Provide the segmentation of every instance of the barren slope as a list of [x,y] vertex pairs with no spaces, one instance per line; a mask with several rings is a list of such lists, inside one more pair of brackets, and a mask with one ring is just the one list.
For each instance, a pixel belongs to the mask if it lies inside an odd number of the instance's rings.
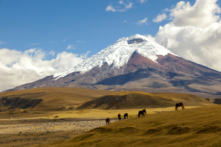
[[142,108],[150,108],[169,107],[173,107],[176,103],[183,102],[185,106],[195,106],[212,105],[212,103],[208,101],[201,97],[195,95],[189,94],[166,93],[154,93],[150,94],[150,93],[139,92],[133,91],[135,92],[131,92],[125,91],[127,92],[116,92],[109,95],[106,95],[100,98],[86,102],[77,108],[78,109],[121,109]]

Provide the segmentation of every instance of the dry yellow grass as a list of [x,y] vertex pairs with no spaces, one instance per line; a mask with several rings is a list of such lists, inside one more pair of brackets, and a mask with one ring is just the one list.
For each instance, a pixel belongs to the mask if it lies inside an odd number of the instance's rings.
[[[117,115],[120,114],[123,116],[126,113],[130,114],[129,115],[129,117],[137,117],[138,113],[141,109],[126,109],[120,110],[122,109],[114,110],[109,110],[91,109],[83,109],[85,110],[67,111],[58,111],[51,115],[45,118],[54,119],[57,115],[59,119],[60,118],[85,118],[102,119],[106,119],[107,117],[112,118],[117,118]],[[166,107],[164,108],[146,108],[147,114],[153,114],[160,113],[168,111],[173,111],[176,109],[173,107]],[[202,107],[200,106],[188,106],[184,108],[187,109],[189,109],[198,107]],[[181,110],[181,108],[177,108],[180,110]]]
[[141,147],[143,146],[160,147],[219,147],[221,144],[221,116],[220,118],[221,107],[220,105],[216,106],[205,106],[197,108],[191,109],[187,109],[183,111],[177,111],[167,112],[156,114],[150,114],[140,118],[133,118],[116,122],[106,126],[94,129],[84,134],[69,140],[43,145],[39,146],[58,147],[73,147],[71,146],[78,147],[100,147],[104,146],[117,147],[119,146],[124,147]]

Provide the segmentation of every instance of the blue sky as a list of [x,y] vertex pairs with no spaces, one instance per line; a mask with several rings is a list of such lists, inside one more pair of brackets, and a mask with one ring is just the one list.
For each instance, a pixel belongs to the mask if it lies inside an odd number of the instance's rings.
[[[78,54],[82,54],[90,51],[89,57],[107,46],[112,44],[121,37],[125,37],[137,34],[142,34],[146,35],[150,33],[153,37],[157,32],[160,25],[163,25],[170,20],[166,20],[160,23],[154,23],[152,20],[160,13],[165,12],[165,9],[174,7],[178,1],[176,0],[150,0],[142,3],[138,0],[124,1],[126,4],[133,3],[131,8],[123,12],[119,12],[105,11],[106,7],[110,5],[114,7],[121,6],[118,0],[98,0],[94,1],[88,0],[36,0],[0,0],[0,40],[7,43],[0,45],[1,48],[15,49],[19,51],[23,51],[34,47],[43,49],[47,53],[53,51],[57,53],[64,51],[72,52]],[[139,25],[135,23],[143,19],[148,17],[147,24]],[[75,49],[73,50],[67,50],[68,45],[73,45]],[[52,58],[48,54],[47,58]]]
[[220,60],[221,52],[221,24],[220,17],[221,11],[220,4],[221,0],[140,0],[68,0],[0,0],[0,91],[8,89],[25,83],[32,82],[41,78],[68,70],[94,54],[114,43],[119,39],[137,34],[146,35],[152,40],[162,45],[181,57],[217,70],[221,72],[221,64]]

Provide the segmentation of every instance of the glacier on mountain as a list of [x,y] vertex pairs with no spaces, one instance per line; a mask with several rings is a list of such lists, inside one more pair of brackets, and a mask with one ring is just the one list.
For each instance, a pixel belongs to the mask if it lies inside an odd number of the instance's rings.
[[157,55],[161,55],[165,56],[169,53],[178,56],[173,53],[164,47],[147,38],[148,37],[141,35],[137,34],[132,36],[119,39],[115,44],[111,45],[94,55],[89,58],[86,59],[78,65],[67,71],[60,73],[54,75],[55,80],[56,80],[69,74],[73,72],[79,72],[84,73],[88,71],[97,66],[101,67],[105,62],[110,65],[112,65],[112,68],[119,68],[121,67],[128,62],[133,53],[135,52],[157,63]]

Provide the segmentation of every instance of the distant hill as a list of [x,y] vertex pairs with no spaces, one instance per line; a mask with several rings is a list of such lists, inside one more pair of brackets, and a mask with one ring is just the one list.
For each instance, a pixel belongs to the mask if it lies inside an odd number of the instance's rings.
[[221,104],[221,98],[206,98],[207,100],[215,104]]
[[10,110],[15,109],[23,109],[41,111],[51,111],[66,110],[85,109],[91,109],[95,108],[100,109],[115,109],[138,108],[145,108],[168,107],[173,106],[177,102],[183,102],[185,105],[192,106],[211,105],[212,103],[198,96],[190,94],[163,93],[156,93],[152,94],[143,92],[132,92],[128,91],[120,92],[115,92],[98,90],[77,88],[61,87],[49,87],[47,88],[39,88],[22,90],[16,91],[12,91],[0,93],[0,111]]
[[117,92],[109,95],[106,95],[100,98],[85,102],[84,104],[80,105],[77,109],[120,109],[141,108],[147,108],[168,107],[172,107],[176,104],[174,103],[182,102],[187,106],[196,106],[211,105],[211,102],[208,101],[201,97],[194,95],[190,94],[186,94],[166,93],[157,93],[153,94],[141,92]]
[[95,90],[89,89],[71,88],[65,87],[51,87],[47,88],[39,88],[23,90],[16,91],[12,91],[0,93],[0,109],[1,111],[13,109],[28,109],[44,111],[49,110],[49,111],[74,109],[81,104],[87,101],[89,101],[107,94],[108,94],[112,93],[109,91]]

